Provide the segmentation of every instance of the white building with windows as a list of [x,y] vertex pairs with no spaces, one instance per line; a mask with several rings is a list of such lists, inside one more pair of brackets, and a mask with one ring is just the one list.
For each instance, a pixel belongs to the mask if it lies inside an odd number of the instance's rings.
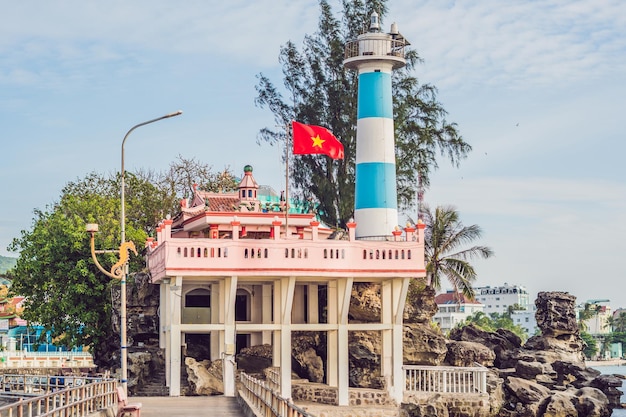
[[538,328],[536,319],[535,315],[536,311],[535,307],[531,310],[516,310],[511,313],[511,318],[514,324],[520,326],[525,329],[525,330],[529,337],[534,335]]
[[588,300],[579,306],[578,313],[583,310],[585,305],[589,305],[589,307],[594,313],[592,317],[584,321],[584,330],[591,335],[598,336],[610,334],[612,330],[609,324],[609,318],[613,316],[610,304],[609,306],[610,300],[606,299],[600,300]]
[[516,285],[510,285],[505,282],[503,286],[493,287],[489,286],[481,287],[473,287],[476,295],[476,300],[483,304],[485,314],[496,313],[500,314],[507,313],[509,306],[518,305],[534,315],[535,308],[534,303],[525,287]]
[[470,316],[479,311],[483,311],[484,305],[477,301],[466,298],[462,293],[446,292],[436,296],[435,301],[438,307],[438,312],[433,316],[433,321],[438,324],[444,333],[449,331]]

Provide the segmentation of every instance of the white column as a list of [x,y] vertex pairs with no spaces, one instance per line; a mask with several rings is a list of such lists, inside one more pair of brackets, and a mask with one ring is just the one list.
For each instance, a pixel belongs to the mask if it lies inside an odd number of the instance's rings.
[[237,286],[237,276],[227,277],[224,281],[224,297],[225,327],[224,336],[225,340],[223,364],[223,373],[224,395],[228,397],[234,397],[236,394],[236,378],[235,359],[236,339],[235,316],[235,305]]
[[392,280],[393,302],[393,320],[392,335],[393,343],[392,366],[392,377],[391,386],[389,389],[390,396],[399,403],[403,400],[404,384],[403,357],[403,316],[410,278],[396,278]]
[[296,280],[294,276],[281,279],[281,310],[280,353],[280,393],[283,398],[291,398],[291,344],[291,319],[294,293]]
[[[213,324],[219,323],[223,323],[223,321],[220,321],[220,285],[217,283],[213,283],[211,286],[211,295],[210,293],[211,300],[210,323]],[[215,360],[220,358],[220,346],[222,346],[220,343],[220,331],[214,331],[216,330],[210,332],[210,349],[211,361]]]
[[[327,332],[327,366],[326,373],[327,384],[332,387],[338,387],[337,365],[338,347],[337,343],[338,339],[338,333],[335,329]],[[327,282],[327,316],[328,324],[338,324],[338,307],[337,284],[337,280]]]
[[337,343],[338,351],[337,355],[338,403],[339,406],[345,406],[349,405],[349,376],[348,333],[348,315],[353,278],[343,278],[338,280],[338,289],[337,293],[338,297],[338,328]]
[[171,323],[170,306],[171,300],[170,281],[169,278],[161,284],[160,299],[160,322],[162,322],[163,346],[161,346],[161,340],[160,345],[165,351],[165,361],[166,383],[167,388],[171,386]]
[[[282,309],[281,305],[282,301],[281,296],[281,284],[282,284],[280,279],[275,279],[273,286],[274,297],[273,310],[273,316],[276,324],[280,324],[282,319],[281,316]],[[275,330],[272,333],[273,342],[272,340],[272,352],[273,350],[272,359],[273,363],[272,364],[273,367],[280,367],[281,361],[281,330]]]
[[[271,295],[272,287],[270,284],[262,284],[262,321],[263,325],[272,323],[272,293]],[[264,330],[262,333],[262,344],[272,344],[272,331]]]
[[180,396],[181,370],[181,347],[182,343],[181,336],[181,306],[182,288],[183,276],[178,276],[173,278],[170,287],[170,292],[169,297],[171,302],[169,311],[171,323],[170,343],[169,347],[170,353],[170,396]]
[[299,324],[305,323],[305,315],[306,313],[304,308],[305,304],[305,285],[296,285],[294,292],[294,301],[293,303],[296,307],[292,309],[291,322]]
[[311,324],[319,324],[319,309],[318,288],[318,284],[309,284],[307,294],[308,299],[308,303],[307,322]]
[[381,283],[381,323],[389,327],[381,332],[382,343],[381,362],[381,374],[385,381],[387,388],[390,389],[393,383],[392,381],[393,375],[393,357],[394,353],[393,349],[394,343],[392,329],[394,306],[392,298],[393,296],[392,280],[387,280]]

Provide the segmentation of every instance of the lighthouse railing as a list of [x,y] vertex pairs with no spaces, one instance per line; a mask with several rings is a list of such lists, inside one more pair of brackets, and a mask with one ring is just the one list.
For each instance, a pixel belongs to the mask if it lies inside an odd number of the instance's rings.
[[393,39],[361,39],[347,42],[345,46],[344,59],[348,59],[363,56],[378,56],[383,55],[404,58],[406,42],[404,39],[399,40]]

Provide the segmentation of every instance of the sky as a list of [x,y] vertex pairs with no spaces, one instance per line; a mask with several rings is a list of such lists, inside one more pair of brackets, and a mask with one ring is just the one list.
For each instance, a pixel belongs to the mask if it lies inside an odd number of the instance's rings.
[[[484,234],[479,243],[493,248],[496,257],[475,261],[479,285],[524,285],[532,295],[540,291],[568,291],[582,303],[591,299],[608,299],[613,309],[626,306],[626,273],[620,261],[626,254],[626,184],[624,119],[626,90],[626,2],[619,0],[494,0],[468,1],[434,0],[388,0],[389,11],[382,23],[386,32],[393,21],[425,61],[414,70],[420,82],[437,86],[438,98],[473,150],[457,169],[442,158],[424,199],[429,206],[454,205],[465,225],[479,224]],[[94,171],[103,174],[119,172],[122,139],[131,126],[180,109],[183,115],[137,128],[124,146],[126,170],[164,170],[179,156],[203,161],[217,170],[227,168],[240,175],[245,164],[253,164],[256,181],[284,190],[283,148],[256,143],[259,129],[275,127],[271,111],[255,106],[257,75],[266,74],[278,88],[283,85],[278,49],[290,40],[300,46],[305,35],[316,33],[319,10],[316,0],[198,1],[177,2],[156,0],[92,2],[61,0],[53,2],[5,2],[0,19],[0,175],[3,191],[0,195],[0,256],[18,256],[6,249],[13,239],[32,227],[33,212],[56,202],[64,185]],[[330,1],[336,13],[340,13],[339,1]]]

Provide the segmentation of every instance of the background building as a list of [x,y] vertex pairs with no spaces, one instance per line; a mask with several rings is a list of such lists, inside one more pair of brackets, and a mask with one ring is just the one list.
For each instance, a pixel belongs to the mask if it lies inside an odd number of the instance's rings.
[[446,333],[470,316],[476,312],[484,310],[484,305],[477,301],[467,299],[462,293],[446,292],[435,297],[435,301],[438,307],[438,312],[433,316],[433,321],[438,324],[443,332]]
[[477,301],[485,305],[484,311],[486,314],[495,313],[502,314],[508,312],[509,307],[517,305],[525,310],[534,312],[534,299],[531,299],[529,294],[525,287],[516,285],[510,285],[505,282],[503,286],[493,287],[489,286],[481,287],[474,287]]

